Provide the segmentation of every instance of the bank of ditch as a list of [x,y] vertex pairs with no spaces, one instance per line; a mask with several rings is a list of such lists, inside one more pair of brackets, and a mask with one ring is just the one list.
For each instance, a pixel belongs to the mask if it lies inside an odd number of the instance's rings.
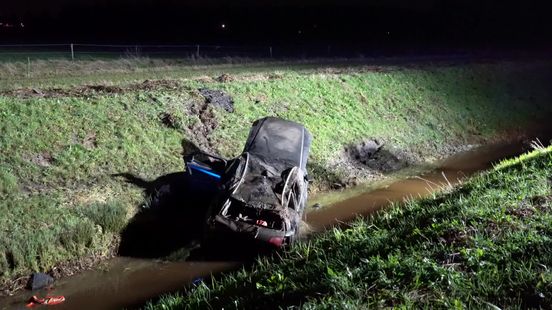
[[[23,281],[12,281],[33,271],[49,271],[58,275],[68,274],[115,254],[119,233],[138,209],[148,206],[141,190],[112,175],[122,173],[130,173],[149,180],[183,169],[181,154],[196,147],[228,157],[238,154],[242,148],[250,126],[254,120],[271,114],[303,123],[315,137],[308,169],[313,179],[313,192],[381,178],[388,171],[406,166],[430,162],[471,145],[522,132],[524,127],[551,115],[550,63],[525,63],[472,64],[453,67],[426,66],[422,68],[387,71],[345,70],[301,74],[291,71],[208,79],[179,79],[118,86],[94,85],[6,91],[0,95],[0,228],[0,279],[7,290],[18,287]],[[233,98],[233,113],[206,102],[200,90],[205,88],[220,90]]]

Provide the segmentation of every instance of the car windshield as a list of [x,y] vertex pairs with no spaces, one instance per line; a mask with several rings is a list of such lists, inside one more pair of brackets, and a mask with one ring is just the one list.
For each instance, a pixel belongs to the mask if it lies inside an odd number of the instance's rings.
[[305,132],[303,127],[292,122],[271,118],[267,118],[261,125],[252,141],[247,146],[246,151],[250,153],[262,156],[262,157],[276,161],[286,161],[298,166],[302,166],[303,157],[302,159]]

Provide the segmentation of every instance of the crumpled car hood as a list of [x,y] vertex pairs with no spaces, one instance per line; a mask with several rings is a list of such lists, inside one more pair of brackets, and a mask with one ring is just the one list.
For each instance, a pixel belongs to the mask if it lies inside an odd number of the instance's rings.
[[284,162],[277,162],[268,164],[264,159],[259,156],[254,155],[250,155],[243,181],[238,187],[232,195],[233,198],[242,202],[246,203],[249,207],[267,209],[277,209],[282,208],[280,203],[281,199],[281,194],[277,187],[283,181],[282,176],[284,171],[292,167]]

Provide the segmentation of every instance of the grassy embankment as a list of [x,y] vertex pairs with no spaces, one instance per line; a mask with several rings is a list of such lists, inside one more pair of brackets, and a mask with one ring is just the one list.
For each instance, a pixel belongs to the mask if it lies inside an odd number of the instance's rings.
[[[30,64],[25,61],[0,61],[0,91],[17,87],[57,87],[61,85],[92,84],[104,83],[113,84],[127,83],[146,80],[190,78],[195,77],[209,78],[223,73],[232,74],[261,74],[274,72],[275,70],[313,72],[325,68],[336,68],[365,63],[367,61],[351,59],[327,59],[297,60],[293,61],[285,60],[262,61],[245,58],[234,57],[230,58],[159,59],[155,58],[122,58],[107,60],[85,60],[73,61],[60,59],[42,60],[33,60]],[[389,59],[384,63],[394,63],[393,59]]]
[[[0,95],[0,278],[4,282],[34,270],[47,270],[58,263],[91,256],[104,256],[117,241],[118,233],[143,201],[141,190],[110,176],[115,173],[130,172],[149,179],[182,169],[181,142],[183,138],[226,156],[236,155],[240,150],[253,120],[268,115],[275,115],[304,123],[315,136],[309,168],[318,188],[340,176],[340,171],[327,171],[328,163],[342,152],[343,146],[368,137],[376,137],[430,160],[437,154],[446,153],[449,146],[491,138],[503,129],[523,125],[537,117],[550,114],[549,64],[515,64],[469,65],[461,67],[433,67],[386,72],[347,71],[339,74],[323,73],[298,73],[291,70],[252,76],[236,76],[234,81],[224,83],[201,80],[176,80],[167,87],[160,86],[147,89],[131,89],[110,93],[99,89],[82,96],[74,93],[58,97],[20,96],[13,94]],[[203,86],[225,90],[234,97],[236,111],[232,114],[210,106],[203,110],[203,101],[196,89]],[[170,128],[160,120],[164,112],[170,114],[173,120]]]
[[164,296],[158,302],[148,304],[145,309],[239,309],[301,306],[305,309],[320,308],[324,309],[397,308],[439,308],[452,309],[475,308],[548,308],[552,302],[552,182],[552,146],[500,164],[492,170],[475,177],[453,190],[449,189],[430,198],[408,202],[403,206],[395,206],[366,219],[359,219],[345,229],[334,228],[308,241],[296,245],[278,259],[262,258],[251,269],[226,274],[191,289],[188,295],[177,294]]

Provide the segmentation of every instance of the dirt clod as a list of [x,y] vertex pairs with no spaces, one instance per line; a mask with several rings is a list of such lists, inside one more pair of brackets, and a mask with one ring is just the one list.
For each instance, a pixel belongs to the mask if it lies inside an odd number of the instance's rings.
[[355,145],[349,147],[348,152],[353,157],[357,160],[367,164],[367,161],[382,148],[383,144],[379,142],[379,141],[375,139],[370,139],[372,140],[367,140]]
[[188,108],[188,114],[197,116],[198,117],[197,121],[190,124],[185,129],[189,137],[194,137],[194,142],[200,149],[212,152],[214,152],[214,142],[211,135],[214,130],[218,127],[218,122],[213,111],[213,107],[206,102],[194,101],[190,101]]
[[29,160],[33,163],[39,166],[44,167],[48,167],[52,165],[54,161],[53,157],[50,153],[46,152],[42,152],[32,156]]
[[204,98],[207,104],[211,104],[217,107],[223,108],[226,111],[231,113],[234,112],[234,102],[232,97],[220,90],[214,90],[206,88],[197,89]]
[[95,92],[104,93],[120,93],[124,90],[120,87],[103,85],[90,85],[92,86],[87,86],[87,89]]
[[398,150],[391,148],[385,148],[383,143],[376,139],[369,139],[358,144],[352,145],[346,148],[345,151],[349,158],[352,162],[366,166],[378,172],[383,172],[383,173],[395,171],[405,167],[409,165],[409,160],[407,156]]
[[231,75],[224,73],[215,79],[219,82],[220,82],[224,83],[233,81],[234,79]]
[[166,127],[174,129],[178,128],[177,120],[175,116],[167,112],[164,112],[160,114],[159,117],[161,121]]

